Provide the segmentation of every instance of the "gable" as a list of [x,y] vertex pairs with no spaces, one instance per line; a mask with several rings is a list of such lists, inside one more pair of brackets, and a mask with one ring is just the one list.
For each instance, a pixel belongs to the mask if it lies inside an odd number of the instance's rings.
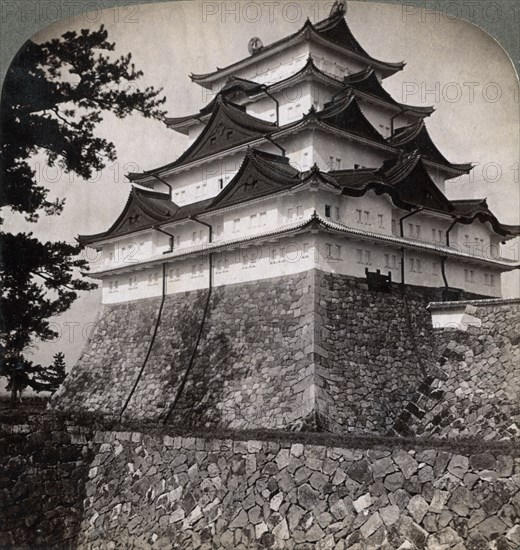
[[202,132],[195,141],[172,165],[177,165],[209,156],[214,154],[251,141],[275,130],[277,125],[258,119],[246,113],[244,109],[238,106],[225,102],[220,96],[216,102],[213,113]]
[[240,169],[235,176],[222,192],[216,197],[211,206],[220,208],[248,201],[284,190],[300,183],[299,172],[286,162],[278,160],[268,160],[277,156],[266,153],[262,153],[255,151],[249,151]]

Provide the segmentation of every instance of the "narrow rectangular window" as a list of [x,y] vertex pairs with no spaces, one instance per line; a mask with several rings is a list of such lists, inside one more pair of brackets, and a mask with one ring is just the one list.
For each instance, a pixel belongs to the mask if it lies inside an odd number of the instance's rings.
[[222,190],[224,185],[224,182],[222,178],[219,178],[218,181],[219,186],[219,190]]
[[371,265],[371,252],[365,250],[365,264],[367,265]]
[[383,228],[383,216],[382,214],[378,214],[378,224],[379,228]]
[[340,219],[340,209],[339,207],[335,207],[335,218],[338,222]]
[[300,218],[302,217],[303,211],[303,210],[302,206],[297,206],[297,217]]
[[288,208],[287,211],[287,217],[290,221],[291,220],[294,214],[294,208]]
[[240,219],[235,219],[234,222],[234,229],[233,227],[234,232],[238,232],[240,227]]
[[358,209],[356,211],[357,217],[357,221],[358,223],[362,223],[362,210]]
[[357,262],[358,264],[362,264],[363,262],[363,251],[361,249],[357,249],[356,254],[357,252]]
[[415,237],[418,239],[422,238],[421,237],[421,226],[419,225],[415,225]]
[[391,227],[392,233],[393,235],[397,235],[397,221],[396,219],[392,219],[391,222]]
[[368,211],[364,211],[364,220],[366,225],[370,225],[370,212]]
[[331,205],[325,205],[325,216],[326,218],[330,218],[331,216]]
[[390,265],[389,254],[384,254],[385,262],[385,266],[386,268],[390,268]]
[[260,212],[260,224],[261,226],[265,226],[266,224],[267,214],[266,212],[262,212],[261,214]]

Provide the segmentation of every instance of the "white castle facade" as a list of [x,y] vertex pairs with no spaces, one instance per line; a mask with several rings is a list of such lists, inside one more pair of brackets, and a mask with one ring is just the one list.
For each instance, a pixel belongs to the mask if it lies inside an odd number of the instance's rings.
[[458,290],[499,298],[501,273],[518,267],[515,262],[500,257],[500,243],[519,235],[520,227],[501,225],[483,200],[450,201],[445,194],[450,179],[469,172],[471,164],[452,164],[433,144],[424,122],[434,109],[399,104],[384,89],[381,82],[404,68],[404,63],[389,63],[372,58],[354,38],[346,22],[344,9],[339,3],[325,20],[313,24],[308,21],[298,32],[264,47],[254,38],[250,44],[250,56],[209,74],[191,76],[193,82],[208,89],[215,98],[196,115],[165,119],[168,127],[189,137],[189,147],[177,160],[153,170],[128,176],[135,183],[123,212],[107,232],[80,237],[81,244],[101,250],[103,261],[91,273],[103,281],[103,303],[110,304],[292,274],[314,269],[361,278],[378,271],[397,283]]

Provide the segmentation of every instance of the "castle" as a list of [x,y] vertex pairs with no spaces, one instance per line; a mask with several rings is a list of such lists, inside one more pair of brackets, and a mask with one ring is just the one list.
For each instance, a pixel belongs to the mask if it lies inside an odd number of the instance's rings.
[[203,426],[306,428],[342,432],[385,433],[393,428],[400,410],[428,369],[434,355],[431,317],[426,308],[428,301],[500,296],[500,274],[518,266],[500,255],[500,243],[520,234],[520,227],[501,224],[482,200],[449,200],[445,193],[451,178],[470,172],[471,164],[453,164],[435,147],[424,122],[434,109],[400,104],[385,91],[381,81],[404,69],[404,64],[373,59],[358,43],[347,25],[343,3],[337,3],[327,18],[314,24],[307,20],[300,30],[265,47],[257,37],[250,40],[248,57],[210,73],[190,76],[193,82],[210,90],[215,97],[196,114],[165,120],[168,127],[189,137],[190,145],[179,158],[162,167],[128,176],[134,184],[123,212],[106,232],[78,238],[82,244],[102,251],[103,261],[91,274],[102,281],[104,311],[79,362],[55,400],[55,406]]
[[340,4],[326,19],[314,24],[308,20],[299,31],[265,47],[252,38],[249,57],[210,73],[190,76],[193,82],[208,89],[215,98],[196,114],[165,120],[168,127],[189,137],[190,146],[177,160],[155,169],[128,175],[135,184],[122,214],[105,233],[80,237],[80,243],[102,250],[103,262],[92,274],[103,281],[103,303],[118,303],[161,295],[169,294],[207,288],[210,279],[217,286],[304,272],[312,268],[362,278],[367,269],[389,275],[393,281],[429,287],[445,287],[493,297],[501,296],[500,273],[515,268],[515,263],[500,257],[500,243],[518,234],[520,228],[501,225],[483,200],[447,200],[445,193],[451,178],[470,172],[471,164],[451,164],[430,139],[425,121],[434,109],[399,104],[384,89],[381,81],[404,69],[404,63],[389,63],[372,58],[353,37]]
[[196,115],[166,120],[168,126],[189,136],[191,146],[168,166],[130,176],[135,183],[123,213],[105,233],[80,237],[82,244],[102,250],[105,263],[92,274],[103,281],[103,308],[80,359],[53,398],[49,410],[15,416],[0,410],[0,461],[3,465],[0,546],[230,550],[367,550],[516,549],[520,547],[520,407],[520,299],[500,300],[500,273],[518,266],[500,257],[500,243],[520,233],[520,228],[500,224],[482,200],[452,201],[444,195],[452,177],[468,172],[472,166],[450,163],[431,142],[424,120],[433,110],[396,103],[380,83],[404,66],[372,59],[353,38],[339,3],[327,18],[266,47],[252,38],[248,58],[208,74],[192,76],[193,81],[213,91],[214,99]]

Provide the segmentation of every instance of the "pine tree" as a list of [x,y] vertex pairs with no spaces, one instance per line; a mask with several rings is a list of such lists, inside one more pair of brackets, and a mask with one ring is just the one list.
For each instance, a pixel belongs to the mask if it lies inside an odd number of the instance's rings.
[[53,357],[54,361],[46,368],[41,368],[36,375],[35,379],[39,387],[36,391],[49,391],[53,393],[57,390],[64,380],[67,374],[66,371],[66,365],[64,359],[64,354],[61,352],[57,352]]
[[[61,38],[38,44],[29,40],[18,53],[8,70],[2,91],[0,115],[0,207],[24,214],[29,222],[36,222],[41,214],[58,215],[64,207],[64,200],[48,201],[49,190],[37,184],[30,163],[32,155],[44,152],[49,166],[58,166],[66,173],[74,173],[86,180],[116,158],[114,144],[94,134],[103,112],[111,112],[121,119],[137,111],[146,118],[161,119],[165,114],[159,107],[166,101],[159,90],[149,87],[141,90],[133,83],[131,89],[126,83],[137,81],[142,75],[131,61],[131,54],[115,58],[112,53],[116,45],[107,41],[107,32],[103,26],[97,31],[66,32]],[[87,261],[78,258],[79,246],[63,242],[42,242],[30,233],[1,233],[0,270],[2,281],[0,312],[0,376],[7,377],[13,401],[20,390],[28,386],[38,391],[37,373],[44,367],[35,366],[24,357],[24,350],[36,339],[46,341],[57,336],[48,319],[67,310],[76,298],[78,291],[89,290],[97,286],[82,277],[88,272]]]

